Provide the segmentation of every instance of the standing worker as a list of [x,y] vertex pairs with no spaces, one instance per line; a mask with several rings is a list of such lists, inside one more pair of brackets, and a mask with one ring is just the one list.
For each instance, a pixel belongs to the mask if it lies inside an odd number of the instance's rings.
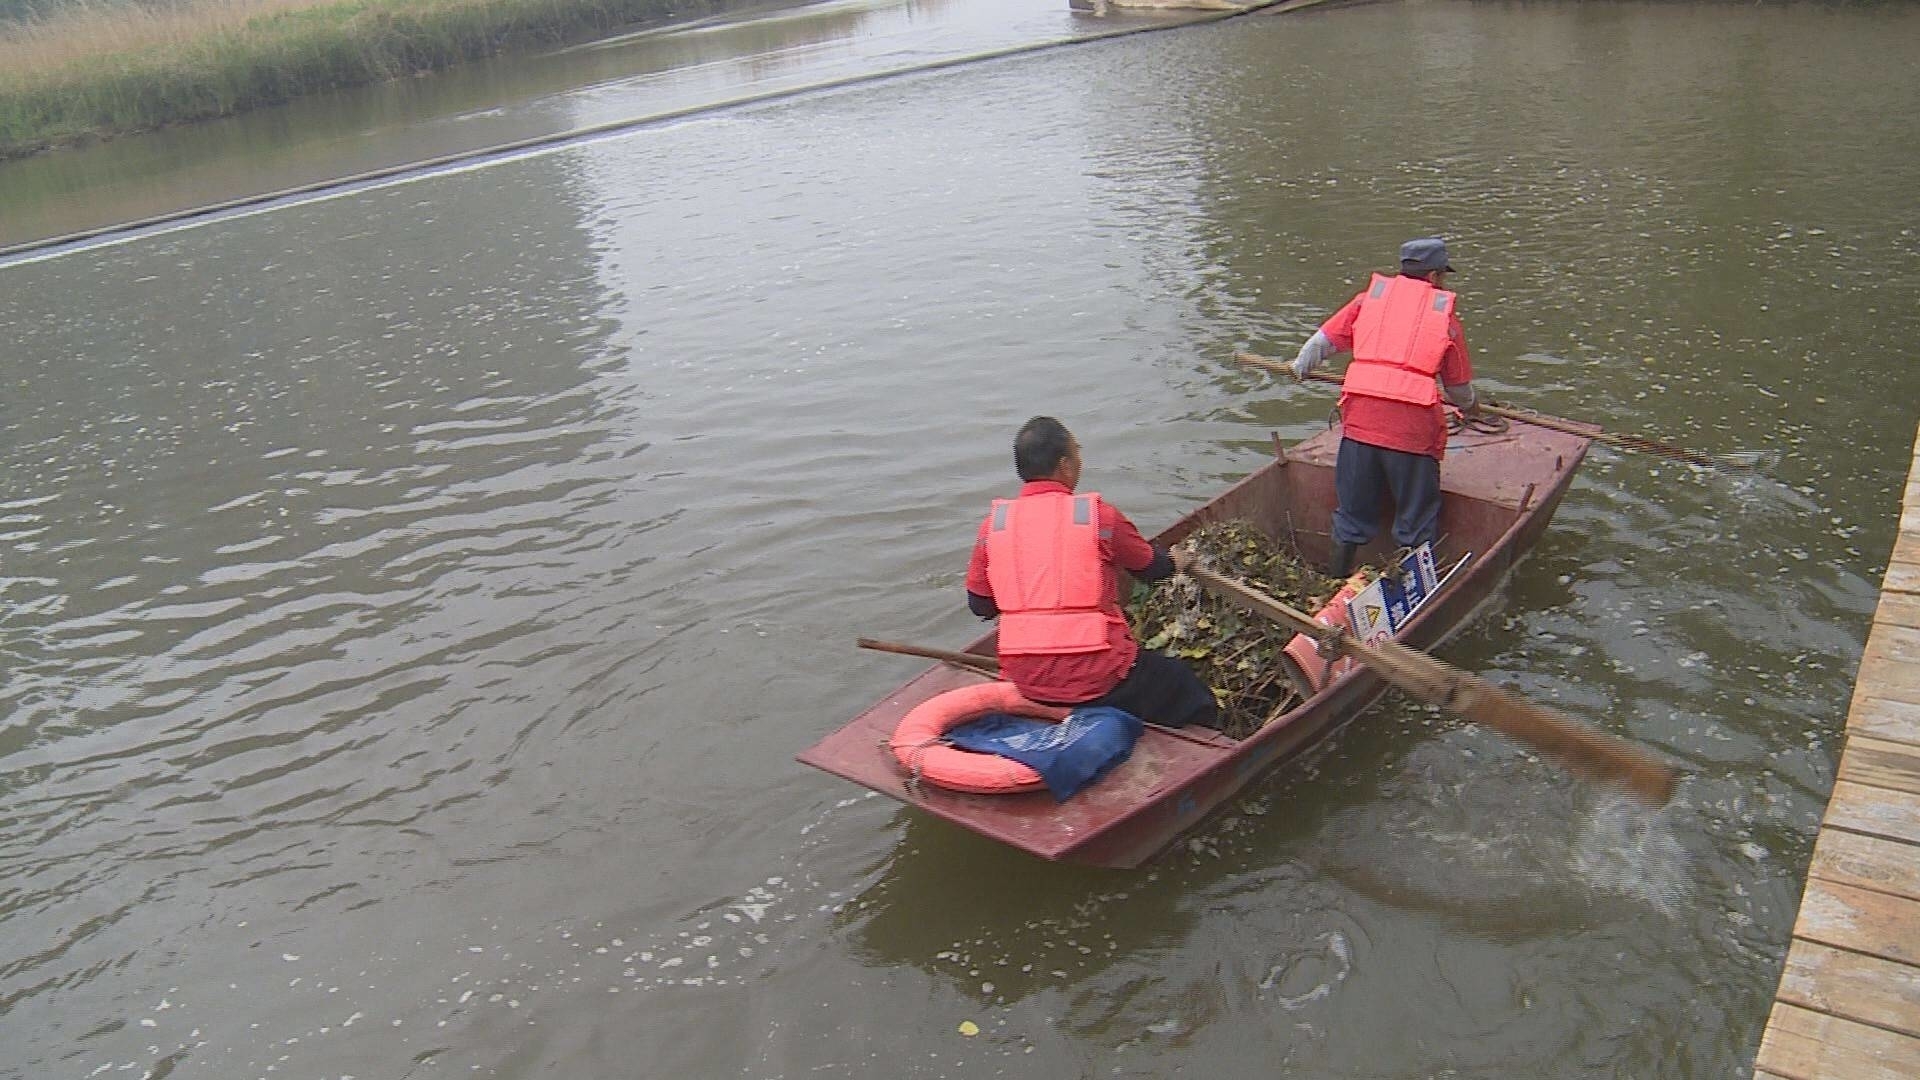
[[1442,398],[1471,413],[1476,406],[1471,364],[1460,322],[1454,313],[1455,295],[1442,287],[1453,270],[1443,238],[1412,239],[1400,247],[1400,270],[1398,276],[1373,275],[1368,286],[1325,322],[1301,349],[1292,366],[1296,378],[1305,379],[1326,357],[1351,350],[1340,403],[1343,433],[1336,464],[1337,505],[1332,519],[1330,576],[1344,577],[1351,571],[1356,551],[1379,533],[1382,496],[1390,491],[1396,508],[1392,534],[1398,545],[1410,547],[1437,539],[1441,494],[1439,469],[1448,433]]
[[981,619],[999,618],[997,649],[1003,675],[1031,700],[1057,706],[1105,705],[1161,725],[1220,727],[1218,706],[1212,691],[1180,660],[1137,646],[1119,602],[1120,569],[1148,583],[1165,579],[1186,566],[1188,554],[1152,547],[1128,519],[1093,492],[1075,493],[1083,465],[1077,441],[1059,420],[1041,415],[1026,422],[1014,442],[1016,472],[1024,483],[1016,499],[997,499],[979,528],[966,577],[968,608]]

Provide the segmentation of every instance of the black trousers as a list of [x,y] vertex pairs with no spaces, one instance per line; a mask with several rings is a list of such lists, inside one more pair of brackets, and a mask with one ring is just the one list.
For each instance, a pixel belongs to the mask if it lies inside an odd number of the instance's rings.
[[1379,533],[1381,503],[1390,493],[1395,507],[1393,537],[1398,546],[1409,547],[1438,539],[1438,519],[1442,501],[1438,460],[1430,456],[1382,448],[1343,437],[1338,451],[1335,480],[1338,504],[1333,516],[1332,539],[1339,544],[1367,544]]
[[1081,704],[1110,706],[1121,709],[1145,721],[1172,727],[1196,725],[1218,729],[1221,725],[1218,704],[1210,688],[1181,660],[1151,650],[1141,649],[1133,666],[1124,679],[1103,697]]

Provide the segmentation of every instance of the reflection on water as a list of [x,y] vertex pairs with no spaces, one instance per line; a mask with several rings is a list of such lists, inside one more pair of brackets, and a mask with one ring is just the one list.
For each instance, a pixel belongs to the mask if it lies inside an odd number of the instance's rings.
[[[1469,736],[1423,747],[1404,763],[1405,772],[1384,786],[1381,799],[1343,815],[1328,831],[1340,841],[1325,855],[1324,870],[1356,893],[1404,911],[1428,914],[1464,932],[1507,943],[1554,935],[1571,915],[1594,923],[1612,917],[1674,919],[1688,906],[1695,868],[1680,838],[1693,832],[1684,810],[1649,811],[1621,794],[1571,785],[1558,793],[1556,811],[1524,830],[1485,826],[1524,789],[1532,786],[1539,760],[1496,743],[1483,752]],[[1435,781],[1425,761],[1464,755],[1476,761],[1473,779],[1443,792],[1421,791]]]
[[[902,840],[886,861],[881,878],[844,908],[836,921],[867,961],[880,968],[909,963],[949,980],[958,991],[999,1007],[1045,990],[1075,985],[1105,973],[1123,957],[1119,936],[1127,924],[1172,934],[1189,924],[1176,892],[1162,884],[1166,870],[1122,874],[1060,866],[1036,866],[1030,857],[916,814],[899,818]],[[1007,889],[1008,881],[1022,881],[1023,888]]]
[[481,60],[436,74],[310,97],[210,123],[184,126],[0,164],[0,197],[9,208],[0,225],[0,247],[596,126],[630,122],[861,75],[900,70],[1001,48],[1076,37],[1088,31],[1060,9],[1007,0],[836,0],[792,8],[701,20],[541,54]]
[[[1914,84],[1902,78],[1920,23],[1909,10],[1437,4],[1234,21],[724,112],[542,155],[0,270],[0,372],[0,919],[0,1029],[11,1074],[401,1075],[442,1068],[506,1075],[855,1075],[1588,1075],[1723,1077],[1748,1067],[1778,973],[1891,527],[1920,387],[1904,358],[1920,306],[1906,193],[1915,187]],[[1006,440],[1034,412],[1067,417],[1087,448],[1088,480],[1151,530],[1322,423],[1331,398],[1230,364],[1234,347],[1285,354],[1407,234],[1456,237],[1468,331],[1485,385],[1516,401],[1721,452],[1778,452],[1766,476],[1735,479],[1597,448],[1501,606],[1443,649],[1447,659],[1669,754],[1686,775],[1674,806],[1649,814],[1562,774],[1497,736],[1389,698],[1310,760],[1267,779],[1141,874],[1039,865],[793,764],[792,754],[916,670],[850,646],[859,634],[952,644],[977,632],[959,597],[971,522],[1013,481]],[[962,5],[920,16],[966,38]]]

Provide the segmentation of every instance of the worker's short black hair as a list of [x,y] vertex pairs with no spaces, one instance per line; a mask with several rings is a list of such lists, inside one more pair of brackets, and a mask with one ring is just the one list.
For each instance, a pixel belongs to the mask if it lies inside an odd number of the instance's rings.
[[1027,421],[1017,434],[1014,444],[1016,472],[1024,482],[1049,478],[1072,450],[1072,438],[1067,428],[1057,419],[1046,416],[1036,416]]

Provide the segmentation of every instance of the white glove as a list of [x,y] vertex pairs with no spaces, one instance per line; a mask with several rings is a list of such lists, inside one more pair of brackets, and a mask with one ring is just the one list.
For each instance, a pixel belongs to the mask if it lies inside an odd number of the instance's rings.
[[1331,341],[1322,333],[1317,330],[1301,348],[1292,365],[1293,373],[1297,379],[1305,380],[1333,350]]

